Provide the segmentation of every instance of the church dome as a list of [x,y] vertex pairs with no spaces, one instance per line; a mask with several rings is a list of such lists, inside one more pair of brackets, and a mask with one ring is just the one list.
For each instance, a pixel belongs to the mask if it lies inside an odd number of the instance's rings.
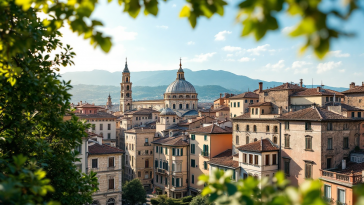
[[193,85],[187,81],[182,79],[177,79],[168,86],[165,93],[196,93],[196,91]]
[[164,108],[166,109],[162,109],[161,113],[159,114],[160,116],[163,115],[176,115],[176,114],[173,110],[169,108]]

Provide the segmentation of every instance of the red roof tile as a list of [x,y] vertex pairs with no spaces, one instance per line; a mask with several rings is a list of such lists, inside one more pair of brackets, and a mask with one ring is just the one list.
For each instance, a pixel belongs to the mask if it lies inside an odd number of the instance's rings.
[[244,93],[234,96],[230,97],[230,99],[234,99],[249,98],[259,98],[259,95],[255,93],[251,92],[244,92]]
[[278,151],[279,150],[277,146],[272,143],[269,139],[265,139],[261,140],[237,147],[238,150],[242,151],[259,152],[276,151]]
[[259,103],[255,103],[248,106],[251,107],[255,107],[266,106],[270,106],[273,104],[270,102],[257,102]]
[[233,159],[232,150],[230,149],[227,150],[219,154],[212,158],[211,159],[208,163],[210,164],[217,165],[234,168],[238,168],[239,166],[239,162],[234,160]]
[[355,87],[348,90],[342,92],[343,94],[358,93],[364,93],[364,86],[355,86]]
[[286,90],[304,90],[307,88],[301,87],[298,85],[289,83],[285,83],[282,85],[278,86],[268,89],[262,91],[271,91]]
[[189,132],[192,133],[201,133],[218,134],[225,134],[232,133],[231,127],[228,131],[228,129],[224,129],[214,124],[212,124],[212,125],[204,127],[202,127],[190,130]]
[[111,154],[120,154],[124,153],[124,151],[118,148],[103,144],[101,145],[97,143],[94,144],[88,147],[89,153],[90,155],[94,155]]
[[82,119],[95,118],[110,118],[117,119],[117,117],[111,114],[104,112],[97,112],[99,113],[91,114],[78,114],[76,113],[75,115]]
[[314,121],[333,120],[353,120],[352,118],[348,118],[343,116],[344,115],[337,114],[333,112],[327,110],[323,108],[313,106],[308,108],[284,114],[280,117],[276,118],[279,120],[307,120]]
[[319,88],[309,88],[305,90],[295,93],[292,95],[290,96],[335,96],[345,96],[342,93],[332,90],[321,88],[319,92],[318,89]]

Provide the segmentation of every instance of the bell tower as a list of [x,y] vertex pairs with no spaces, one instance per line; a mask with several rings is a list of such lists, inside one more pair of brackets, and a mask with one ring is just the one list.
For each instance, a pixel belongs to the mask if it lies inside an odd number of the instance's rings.
[[126,111],[132,110],[132,88],[131,90],[132,84],[130,80],[130,74],[127,63],[127,59],[126,58],[125,67],[122,73],[122,83],[120,83],[121,87],[120,106],[119,110],[124,113]]

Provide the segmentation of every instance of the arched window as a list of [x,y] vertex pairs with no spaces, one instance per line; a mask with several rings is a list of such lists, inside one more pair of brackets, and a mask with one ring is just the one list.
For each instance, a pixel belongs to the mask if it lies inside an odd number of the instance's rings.
[[255,124],[253,127],[254,132],[257,132],[257,126]]
[[246,131],[249,131],[249,125],[246,125]]
[[236,131],[239,131],[239,125],[237,123],[236,127]]
[[99,201],[98,200],[94,200],[91,205],[100,205]]
[[190,96],[188,95],[186,95],[186,98],[190,98]]
[[146,159],[145,162],[145,168],[149,168],[149,159]]
[[127,90],[129,90],[129,85],[127,85]]
[[193,96],[192,94],[192,98],[195,98],[194,94]]
[[122,99],[123,97],[123,92],[121,95]]
[[175,104],[173,104],[173,109],[177,109],[175,107]]
[[239,145],[239,136],[237,134],[236,139],[236,145]]
[[115,199],[114,198],[110,198],[109,200],[108,198],[107,205],[115,205]]
[[249,136],[246,136],[246,144],[249,144]]
[[183,95],[179,95],[179,98],[183,98]]
[[254,108],[251,108],[252,114],[253,116],[254,114]]
[[274,136],[273,139],[273,143],[277,144],[277,137]]
[[126,93],[126,97],[129,97],[131,95],[128,93]]
[[189,109],[189,104],[186,104],[186,109]]
[[170,98],[170,95],[168,95],[168,98]]
[[269,132],[270,130],[270,128],[268,124],[266,127],[266,132]]
[[173,95],[173,98],[176,98],[176,95]]
[[128,82],[128,77],[126,77],[126,82]]
[[175,117],[173,117],[173,122],[175,122]]
[[257,140],[257,138],[254,138],[254,142],[258,141]]
[[273,130],[276,134],[278,131],[278,127],[276,126],[274,126],[274,130]]

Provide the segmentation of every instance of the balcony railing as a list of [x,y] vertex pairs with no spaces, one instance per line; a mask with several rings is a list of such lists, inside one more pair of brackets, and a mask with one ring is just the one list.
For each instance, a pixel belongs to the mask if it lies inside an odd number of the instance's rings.
[[208,157],[209,155],[208,151],[201,151],[201,155],[205,157]]
[[158,168],[155,168],[157,173],[162,174],[167,174],[167,170]]
[[333,171],[323,170],[321,170],[321,177],[324,178],[328,178],[328,179],[340,181],[352,184],[358,184],[363,182],[363,176],[360,174],[354,175],[353,173],[349,174],[343,174],[337,173]]

